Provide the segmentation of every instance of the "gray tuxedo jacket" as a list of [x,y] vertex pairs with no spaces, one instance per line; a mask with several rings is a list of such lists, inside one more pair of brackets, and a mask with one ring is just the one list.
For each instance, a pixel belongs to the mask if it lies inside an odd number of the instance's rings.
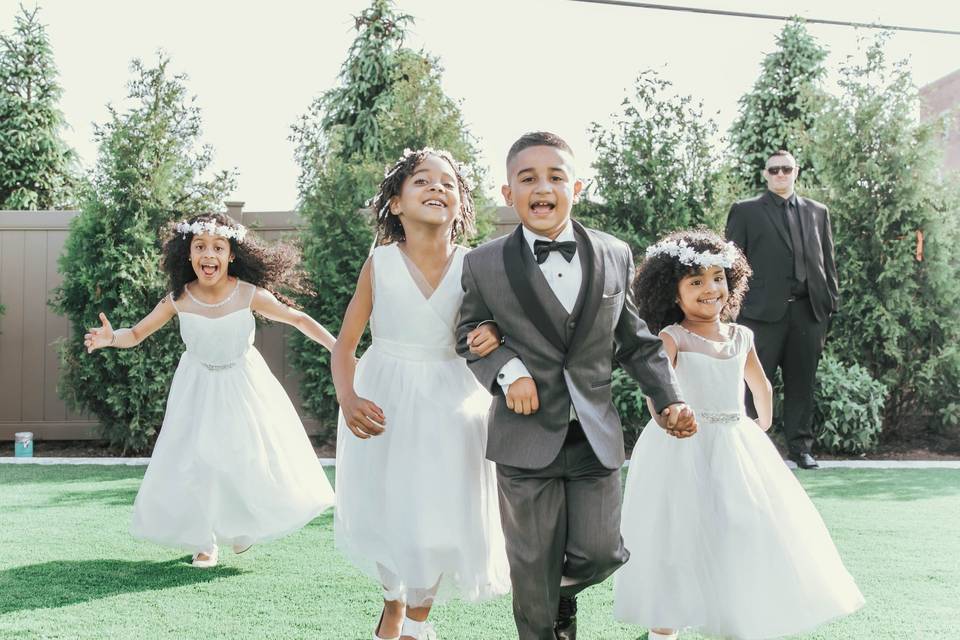
[[[573,223],[583,275],[581,289],[572,313],[568,314],[550,288],[518,226],[514,233],[488,242],[465,255],[462,273],[464,296],[457,333],[457,348],[479,381],[494,395],[489,417],[487,457],[494,462],[529,469],[545,468],[558,455],[568,431],[571,403],[575,407],[581,426],[599,461],[608,469],[618,468],[624,461],[624,445],[620,420],[612,401],[611,386],[614,359],[639,383],[658,411],[681,400],[678,385],[660,339],[649,332],[628,293],[634,267],[631,251],[625,243],[609,235]],[[509,410],[497,377],[501,367],[514,357],[520,358],[537,384],[540,409],[527,417]],[[468,352],[465,336],[482,321],[495,321],[506,343],[482,359]]]

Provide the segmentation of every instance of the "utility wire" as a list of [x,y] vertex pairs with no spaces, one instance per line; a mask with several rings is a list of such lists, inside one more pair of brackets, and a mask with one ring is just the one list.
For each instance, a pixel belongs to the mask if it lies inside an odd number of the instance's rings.
[[[637,2],[626,0],[571,0],[577,2],[623,6],[636,8],[662,10],[736,17],[784,21],[792,20],[793,16],[787,16],[700,8]],[[870,23],[855,22],[810,18],[801,18],[807,23],[889,30],[894,31],[906,31],[939,34],[944,35],[960,35],[960,31]]]

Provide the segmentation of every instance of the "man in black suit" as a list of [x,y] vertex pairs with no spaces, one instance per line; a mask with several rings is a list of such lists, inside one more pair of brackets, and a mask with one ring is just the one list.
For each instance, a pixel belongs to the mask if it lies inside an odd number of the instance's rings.
[[[740,322],[753,330],[758,355],[765,372],[771,379],[777,367],[781,368],[784,387],[784,427],[790,458],[802,468],[818,468],[811,454],[813,439],[813,401],[816,370],[831,316],[838,308],[838,282],[829,214],[824,204],[796,195],[794,186],[798,173],[796,160],[789,152],[781,150],[768,157],[762,172],[769,189],[760,196],[733,204],[728,215],[725,235],[743,250],[754,272],[740,315]],[[752,399],[747,391],[747,409],[755,417]]]

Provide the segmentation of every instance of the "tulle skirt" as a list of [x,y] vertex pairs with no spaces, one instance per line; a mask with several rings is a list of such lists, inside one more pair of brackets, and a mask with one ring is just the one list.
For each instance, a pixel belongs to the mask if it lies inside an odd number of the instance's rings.
[[620,620],[655,628],[694,628],[711,635],[749,639],[772,638],[806,631],[833,619],[856,611],[865,601],[841,560],[818,512],[767,436],[754,422],[744,417],[735,422],[703,422],[695,436],[678,441],[652,422],[644,429],[631,459],[624,499],[622,531],[631,559],[615,576],[615,617]]
[[345,426],[341,413],[337,439],[337,501],[335,513],[335,546],[359,569],[384,587],[387,599],[404,601],[412,607],[455,597],[475,602],[508,592],[509,575],[500,520],[494,463],[485,460],[486,416],[491,396],[476,382],[463,360],[454,356],[440,358],[429,352],[398,353],[375,343],[364,355],[357,367],[355,389],[358,395],[379,405],[387,420],[385,433],[362,441]]
[[234,367],[210,371],[187,352],[181,357],[169,394],[163,425],[134,505],[131,533],[137,537],[194,552],[208,550],[215,544],[251,544],[279,538],[303,527],[335,502],[333,490],[317,458],[292,403],[258,351],[251,347]]

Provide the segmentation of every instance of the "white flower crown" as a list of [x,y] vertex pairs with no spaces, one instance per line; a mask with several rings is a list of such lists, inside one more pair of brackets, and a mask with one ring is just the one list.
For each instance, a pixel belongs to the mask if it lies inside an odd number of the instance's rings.
[[706,267],[711,266],[720,266],[724,268],[732,267],[738,256],[738,249],[733,242],[728,241],[721,253],[699,252],[687,244],[685,240],[665,240],[647,248],[645,257],[649,258],[660,255],[667,255],[677,259],[680,263],[690,266]]
[[175,228],[177,233],[186,234],[190,233],[196,235],[205,233],[235,239],[238,243],[242,243],[247,233],[247,228],[239,224],[235,227],[217,224],[214,220],[207,220],[205,221],[197,221],[190,223],[184,221],[178,222]]

